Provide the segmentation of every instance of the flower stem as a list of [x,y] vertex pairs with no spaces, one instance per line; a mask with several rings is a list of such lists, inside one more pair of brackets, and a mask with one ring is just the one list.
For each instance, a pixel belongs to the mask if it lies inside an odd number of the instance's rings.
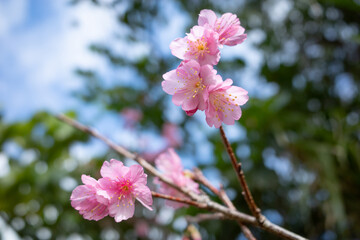
[[181,198],[172,196],[159,193],[152,191],[152,196],[155,197],[164,199],[169,200],[186,204],[194,206],[200,208],[206,208],[206,205],[199,203],[195,201],[193,201],[189,199]]
[[240,182],[240,184],[243,190],[242,193],[249,208],[252,213],[256,218],[259,223],[260,224],[261,224],[265,221],[265,217],[261,214],[261,210],[256,205],[245,178],[245,176],[242,169],[242,165],[240,161],[238,162],[236,158],[232,148],[227,138],[222,126],[220,126],[220,133],[227,151],[229,155],[232,165],[235,171]]

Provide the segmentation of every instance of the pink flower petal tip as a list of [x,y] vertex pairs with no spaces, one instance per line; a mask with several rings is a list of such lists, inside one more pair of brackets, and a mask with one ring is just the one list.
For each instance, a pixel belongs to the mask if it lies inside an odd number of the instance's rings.
[[218,33],[218,40],[219,44],[224,45],[233,46],[242,43],[248,35],[244,34],[245,30],[240,24],[239,20],[235,14],[227,13],[223,14],[219,19],[216,15],[212,10],[205,9],[200,12],[199,16],[198,21],[199,26],[203,26],[204,27],[209,28]]
[[[171,148],[166,151],[158,156],[158,157],[155,161],[156,166],[159,170],[163,172],[164,175],[170,179],[177,185],[182,187],[186,187],[196,193],[199,193],[199,185],[190,178],[183,169],[180,157],[176,154],[175,150]],[[159,192],[172,196],[189,199],[187,196],[164,183],[157,178],[155,178],[154,183],[159,185]],[[188,206],[182,203],[171,201],[166,200],[166,205],[170,206],[174,208],[178,208]]]

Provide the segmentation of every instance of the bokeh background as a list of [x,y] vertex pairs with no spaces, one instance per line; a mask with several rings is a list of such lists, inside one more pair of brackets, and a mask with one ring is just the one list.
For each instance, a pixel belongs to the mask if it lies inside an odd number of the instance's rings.
[[[215,67],[224,78],[232,78],[235,84],[249,91],[250,101],[243,107],[243,117],[233,126],[226,126],[225,130],[243,164],[246,176],[257,203],[271,221],[311,239],[333,240],[338,239],[360,239],[360,99],[359,95],[360,83],[360,0],[241,0],[225,1],[127,0],[57,1],[35,0],[0,0],[0,239],[181,239],[187,224],[184,215],[194,215],[200,211],[192,207],[175,211],[163,205],[163,200],[156,200],[153,213],[138,206],[135,218],[118,224],[108,217],[98,222],[84,220],[70,205],[69,196],[83,173],[97,178],[102,161],[112,158],[122,159],[126,164],[134,163],[117,155],[100,142],[56,120],[54,114],[62,112],[96,128],[110,138],[132,150],[141,153],[150,161],[168,146],[174,147],[181,157],[185,168],[200,167],[214,185],[224,184],[229,195],[240,210],[249,213],[239,191],[239,186],[221,141],[218,130],[207,126],[203,112],[188,118],[161,89],[162,74],[176,67],[181,62],[170,54],[169,44],[173,39],[184,36],[196,22],[200,9],[212,9],[219,14],[230,12],[237,14],[248,35],[247,40],[241,45],[223,48],[220,63]],[[209,221],[196,225],[204,239],[244,239],[236,223],[229,221]],[[258,239],[277,239],[277,237],[251,227]]]

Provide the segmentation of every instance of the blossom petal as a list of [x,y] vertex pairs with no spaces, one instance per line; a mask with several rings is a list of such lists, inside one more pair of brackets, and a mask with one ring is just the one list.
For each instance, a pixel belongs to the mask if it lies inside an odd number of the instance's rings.
[[185,100],[186,98],[186,96],[185,95],[187,91],[184,91],[182,90],[174,94],[172,98],[172,102],[177,106],[181,106]]
[[191,111],[197,108],[199,104],[200,101],[199,94],[195,95],[190,95],[190,96],[188,95],[184,101],[182,105],[182,109],[185,111]]
[[209,86],[216,83],[216,78],[215,78],[217,71],[210,65],[204,65],[202,66],[201,67],[201,71],[200,71],[202,79],[204,79],[203,84]]
[[122,220],[126,220],[130,218],[134,215],[134,211],[135,209],[133,200],[124,197],[121,201],[116,201],[114,202],[108,207],[110,216],[114,217],[115,221],[117,222],[121,222]]
[[240,26],[240,27],[237,33],[231,37],[227,38],[224,42],[223,44],[226,45],[230,46],[234,46],[238,44],[240,44],[246,40],[247,36],[247,34],[244,34],[245,29],[244,28]]
[[108,214],[108,210],[107,206],[100,203],[99,203],[95,205],[93,205],[91,210],[87,211],[86,210],[83,214],[83,217],[88,220],[93,220],[97,221],[107,216]]
[[217,18],[216,14],[211,10],[205,9],[201,10],[201,11],[199,15],[198,21],[198,25],[203,26],[207,24],[211,25],[209,26],[214,26],[215,22],[216,22]]
[[[198,76],[197,75],[200,71],[200,64],[195,60],[188,60],[181,62],[181,63],[177,69],[177,72],[179,72],[179,74],[185,74],[186,77]],[[185,72],[180,72],[183,71]]]
[[192,109],[194,110],[186,111],[185,111],[188,116],[192,116],[196,113],[197,109]]
[[184,171],[183,170],[183,166],[182,166],[180,157],[177,154],[173,148],[169,148],[168,150],[164,152],[159,155],[155,160],[156,167],[161,171],[165,173],[180,172]]
[[216,30],[219,34],[219,40],[222,44],[229,38],[235,35],[238,31],[240,27],[240,22],[236,15],[231,13],[224,13],[218,20],[216,24]]
[[185,58],[185,54],[188,47],[187,40],[186,36],[185,38],[178,38],[171,42],[170,45],[171,52],[172,54],[180,59],[184,59]]
[[96,220],[96,221],[101,219],[108,215],[107,205],[102,203],[102,202],[97,201],[97,197],[96,190],[93,186],[87,185],[80,185],[74,189],[70,198],[72,207],[79,211],[79,212],[85,219],[92,220]]
[[94,196],[95,198],[95,193],[96,195],[94,188],[91,186],[85,185],[81,185],[79,186],[78,186],[73,190],[71,195],[70,198],[72,207],[76,209],[77,210],[79,210],[85,206],[89,200],[89,196]]
[[229,125],[233,125],[236,120],[240,119],[242,112],[240,106],[246,103],[248,99],[247,91],[241,88],[236,86],[232,86],[233,81],[230,79],[226,79],[225,81],[215,86],[209,90],[209,96],[207,106],[205,113],[207,122],[210,127],[214,126],[218,129],[220,127],[222,122]]
[[232,85],[233,84],[233,80],[228,78],[228,79],[225,80],[223,84],[222,89],[225,89],[225,87],[228,87]]
[[200,193],[199,188],[199,184],[194,181],[189,177],[185,177],[186,181],[185,179],[186,183],[185,186],[189,189],[199,194]]
[[190,34],[188,34],[188,40],[193,41],[195,41],[200,38],[203,37],[204,33],[206,30],[207,29],[201,26],[193,26],[190,30]]
[[[159,155],[155,162],[157,168],[168,178],[175,184],[182,187],[186,186],[188,188],[196,193],[199,193],[198,184],[184,174],[183,167],[181,163],[181,160],[174,150],[175,149],[169,148],[167,151]],[[161,181],[156,177],[153,182],[159,186],[159,192],[172,196],[184,198],[188,198],[186,196],[177,190],[165,183]],[[167,206],[168,205],[175,208],[183,207],[188,205],[172,201],[165,201]]]
[[182,105],[182,109],[185,111],[190,111],[197,110],[199,104],[202,96],[199,96],[202,94],[199,94],[195,95],[192,91],[188,90],[182,90],[173,95],[172,100],[173,103],[178,106]]
[[98,180],[99,186],[99,187],[97,190],[97,195],[101,196],[106,199],[110,199],[116,195],[116,184],[112,179],[108,178],[101,178]]
[[164,81],[162,83],[162,87],[165,92],[171,95],[175,94],[177,90],[178,89],[184,85],[180,83],[180,80],[175,69],[164,74],[163,77]]
[[93,178],[87,175],[83,174],[81,177],[83,184],[87,185],[96,186],[97,184],[97,183],[96,179]]
[[144,172],[144,171],[143,167],[137,164],[130,166],[130,182],[132,182],[134,184],[141,184],[146,185],[147,183],[147,176]]
[[219,128],[221,126],[221,122],[219,118],[212,117],[206,116],[206,120],[207,124],[211,127],[214,126],[215,128]]
[[144,206],[150,210],[154,210],[149,206],[151,206],[153,202],[152,195],[150,190],[147,186],[143,185],[136,185],[136,187],[134,189],[134,194],[137,200]]
[[121,178],[122,177],[128,173],[129,169],[128,167],[124,166],[122,162],[114,159],[111,159],[110,162],[105,161],[102,166],[100,172],[102,177],[107,177],[111,179]]
[[234,98],[234,103],[239,105],[243,105],[247,102],[249,98],[248,93],[247,91],[240,87],[235,86],[231,86],[227,91],[227,93],[231,94]]
[[[222,119],[225,124],[229,125],[233,125],[235,122],[235,120],[238,120],[241,116],[241,109],[242,108],[233,106],[229,108],[226,108],[223,115],[222,114]],[[232,110],[234,111],[231,111]]]

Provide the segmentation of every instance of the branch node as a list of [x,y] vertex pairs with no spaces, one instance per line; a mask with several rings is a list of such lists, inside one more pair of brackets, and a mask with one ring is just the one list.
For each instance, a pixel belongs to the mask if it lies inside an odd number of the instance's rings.
[[239,162],[237,165],[238,172],[241,173],[242,171],[242,164]]
[[261,227],[262,226],[263,226],[267,219],[266,218],[263,214],[262,216],[260,209],[256,209],[258,210],[259,218],[258,216],[257,221]]

